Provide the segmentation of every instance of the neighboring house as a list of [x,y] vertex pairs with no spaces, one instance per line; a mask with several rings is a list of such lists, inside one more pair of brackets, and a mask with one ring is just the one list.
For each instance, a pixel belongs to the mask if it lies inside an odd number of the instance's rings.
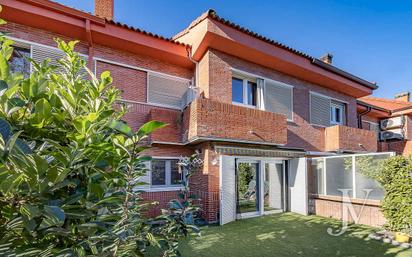
[[371,97],[369,96],[358,99],[358,111],[361,116],[361,128],[377,131],[379,138],[379,151],[392,151],[407,156],[412,154],[412,103],[410,97],[410,92],[404,92],[395,96],[395,99],[390,99]]
[[[180,156],[188,156],[198,149],[204,162],[203,168],[190,181],[191,188],[201,199],[204,218],[209,222],[227,223],[238,218],[254,216],[281,211],[292,211],[304,214],[309,213],[308,198],[308,158],[353,153],[374,153],[378,151],[378,141],[375,129],[361,129],[359,118],[363,108],[369,109],[370,105],[356,100],[372,94],[376,85],[332,66],[332,55],[327,55],[320,59],[313,57],[253,32],[220,17],[212,10],[207,11],[172,39],[167,39],[113,20],[113,0],[96,0],[96,16],[46,0],[0,0],[3,7],[2,17],[9,22],[1,30],[8,31],[16,43],[16,51],[12,61],[12,68],[28,74],[32,68],[24,57],[28,56],[37,61],[61,56],[61,52],[56,50],[53,38],[59,37],[65,40],[81,40],[76,49],[87,59],[89,68],[98,75],[105,70],[110,70],[116,86],[122,90],[122,95],[129,108],[125,119],[135,129],[149,120],[158,120],[168,122],[169,126],[154,133],[151,137],[152,148],[147,152],[155,159],[148,165],[149,173],[142,179],[148,184],[142,197],[160,202],[158,209],[152,209],[152,214],[158,213],[160,207],[164,208],[169,200],[176,197],[182,175],[178,172],[177,161]],[[390,112],[374,106],[372,113],[380,113],[376,119],[389,117]]]

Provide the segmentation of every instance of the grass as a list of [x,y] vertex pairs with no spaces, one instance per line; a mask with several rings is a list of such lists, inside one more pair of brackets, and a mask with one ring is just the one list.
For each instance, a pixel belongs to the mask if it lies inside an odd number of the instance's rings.
[[346,233],[341,236],[330,236],[327,232],[327,227],[340,228],[340,222],[336,220],[323,218],[315,216],[304,216],[288,213],[283,213],[232,222],[223,226],[216,226],[202,227],[202,237],[191,237],[183,240],[179,248],[183,256],[194,256],[198,257],[205,256],[217,257],[222,256],[259,256],[286,257],[290,256],[319,257],[345,256],[349,257],[378,257],[382,256],[391,257],[412,257],[412,250],[407,250],[373,240],[368,239],[367,235],[374,229],[365,226],[351,225]]

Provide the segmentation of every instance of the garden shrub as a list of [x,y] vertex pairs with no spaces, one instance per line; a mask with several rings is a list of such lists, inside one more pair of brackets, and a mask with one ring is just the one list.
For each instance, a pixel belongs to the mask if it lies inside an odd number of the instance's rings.
[[160,223],[143,217],[142,212],[152,203],[143,203],[136,186],[141,185],[140,176],[146,172],[144,163],[151,159],[140,154],[146,149],[145,140],[152,131],[165,125],[155,121],[149,122],[135,132],[121,120],[126,110],[118,104],[119,91],[111,85],[112,79],[109,72],[103,72],[99,80],[87,69],[85,61],[74,50],[76,42],[66,43],[57,39],[58,47],[65,53],[65,57],[58,61],[58,66],[50,65],[50,60],[40,63],[32,62],[33,70],[29,77],[10,72],[8,61],[13,51],[12,42],[2,34],[0,54],[0,256],[7,256],[81,256],[143,256],[149,245],[161,247],[165,256],[177,254],[178,236],[186,229],[182,223],[175,229],[175,219],[163,216]]
[[387,220],[388,229],[395,231],[402,231],[411,233],[412,223],[412,157],[394,156],[385,161],[384,165],[380,169],[379,175],[377,178],[378,182],[381,184],[385,191],[385,195],[381,207],[384,215]]

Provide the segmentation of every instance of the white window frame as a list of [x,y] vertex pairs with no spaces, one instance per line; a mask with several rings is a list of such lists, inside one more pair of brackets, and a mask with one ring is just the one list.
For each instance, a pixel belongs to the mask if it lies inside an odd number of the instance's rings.
[[[171,184],[171,161],[178,161],[179,159],[175,157],[153,157],[152,161],[150,161],[150,167],[148,172],[149,178],[150,184],[149,182],[150,190],[151,191],[162,190],[166,191],[170,189],[172,189],[179,190],[183,188],[182,184]],[[155,161],[165,161],[165,184],[163,185],[153,185],[152,182],[152,162]],[[185,179],[184,173],[182,170],[182,179]]]
[[[232,72],[232,78],[235,78],[245,80],[243,79],[248,79],[253,82],[257,83],[257,79],[261,79],[264,80],[265,85],[267,80],[268,81],[277,86],[281,87],[290,88],[291,90],[291,107],[292,117],[291,119],[287,119],[288,122],[294,122],[294,86],[286,83],[275,80],[255,74],[245,71],[234,68],[231,68]],[[258,109],[259,104],[261,103],[256,102],[256,106],[245,104],[245,83],[243,83],[243,103],[240,103],[232,101],[232,104],[246,107],[251,108]],[[262,111],[267,111],[264,105]],[[247,91],[246,93],[246,100],[247,98]],[[259,98],[257,98],[258,102]],[[266,97],[265,94],[264,97]]]
[[257,88],[256,89],[256,105],[248,104],[248,82],[251,82],[257,84],[257,79],[252,77],[244,76],[240,74],[233,74],[232,77],[232,91],[233,89],[233,78],[237,79],[242,80],[243,92],[242,91],[243,102],[241,103],[233,101],[233,98],[232,100],[232,104],[237,105],[243,106],[251,108],[257,109],[258,104],[258,100],[257,93],[258,95]]
[[[331,101],[330,106],[330,124],[333,125],[344,125],[345,123],[345,104],[340,102],[335,101]],[[340,122],[337,121],[336,112],[337,109],[340,110],[340,114],[339,116]]]

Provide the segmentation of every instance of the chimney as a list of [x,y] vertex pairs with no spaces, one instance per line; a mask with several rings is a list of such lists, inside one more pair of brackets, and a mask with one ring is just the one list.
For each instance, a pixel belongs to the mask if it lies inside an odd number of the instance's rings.
[[403,92],[395,95],[395,100],[405,102],[410,102],[410,92]]
[[114,0],[95,0],[95,15],[106,19],[111,20],[113,19],[114,11]]
[[331,65],[332,63],[333,55],[329,53],[327,53],[321,57],[320,56],[320,60],[326,63]]

